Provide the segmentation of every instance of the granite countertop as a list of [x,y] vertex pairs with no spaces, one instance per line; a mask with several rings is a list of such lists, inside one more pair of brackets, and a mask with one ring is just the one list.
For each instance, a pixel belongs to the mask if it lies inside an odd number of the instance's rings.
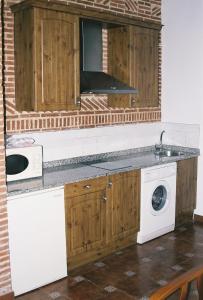
[[8,196],[20,194],[60,186],[68,183],[80,181],[84,179],[88,179],[136,169],[140,169],[157,165],[170,163],[176,161],[198,156],[200,154],[199,149],[193,148],[188,148],[168,145],[164,145],[164,149],[170,149],[182,152],[179,156],[165,157],[155,155],[154,150],[154,146],[145,147],[126,150],[93,155],[80,157],[64,160],[44,163],[43,170],[43,176],[39,178],[30,179],[11,182],[7,184],[7,188]]

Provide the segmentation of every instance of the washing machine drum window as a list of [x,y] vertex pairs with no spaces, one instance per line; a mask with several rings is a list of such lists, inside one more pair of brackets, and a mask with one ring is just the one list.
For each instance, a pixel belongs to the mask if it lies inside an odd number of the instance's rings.
[[166,186],[160,185],[154,190],[152,197],[152,206],[153,210],[157,212],[163,209],[166,204],[167,198],[167,191],[165,187]]

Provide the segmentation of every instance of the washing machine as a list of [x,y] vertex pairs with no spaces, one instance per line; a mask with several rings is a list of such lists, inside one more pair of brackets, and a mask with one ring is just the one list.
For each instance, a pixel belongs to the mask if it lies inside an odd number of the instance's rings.
[[175,217],[176,195],[176,177],[177,167],[176,162],[157,166],[141,169],[141,192],[140,215],[140,230],[137,236],[137,243],[141,244],[162,235],[174,230],[175,224]]

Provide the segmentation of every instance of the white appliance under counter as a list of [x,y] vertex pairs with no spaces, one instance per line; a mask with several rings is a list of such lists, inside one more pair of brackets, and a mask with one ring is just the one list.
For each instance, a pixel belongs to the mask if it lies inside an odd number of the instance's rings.
[[11,272],[12,286],[15,296],[22,294],[52,282],[67,276],[66,246],[65,225],[64,194],[63,187],[48,189],[37,192],[27,193],[8,197],[8,217],[9,237]]

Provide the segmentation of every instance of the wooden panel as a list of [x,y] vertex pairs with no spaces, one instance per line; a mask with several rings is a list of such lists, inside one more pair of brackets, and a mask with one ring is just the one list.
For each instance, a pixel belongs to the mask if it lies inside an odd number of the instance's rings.
[[96,260],[100,260],[103,257],[116,251],[118,251],[129,246],[134,244],[137,239],[137,234],[133,234],[122,239],[117,240],[110,244],[106,244],[106,246],[101,248],[102,247],[95,248],[88,251],[82,253],[82,254],[70,257],[70,259],[68,259],[68,271],[69,271],[76,268],[76,267],[81,266],[89,262],[92,262]]
[[[75,262],[80,261],[86,262],[86,253],[93,250],[97,251],[105,247],[106,225],[106,184],[106,180],[102,177],[74,184],[69,184],[65,185],[65,205],[66,221],[67,243],[68,262],[72,265],[72,257]],[[83,188],[87,183],[94,188]]]
[[83,180],[79,182],[71,183],[73,184],[66,185],[65,192],[66,197],[73,197],[79,195],[87,194],[88,193],[92,193],[101,190],[106,189],[107,182],[107,178],[106,176],[102,176],[102,177],[95,178],[93,179]]
[[[130,64],[129,58],[130,59],[128,46],[129,44],[129,28],[130,27],[126,26],[119,27],[113,28],[108,29],[108,73],[123,82],[127,84],[132,85],[131,78],[131,73],[129,68]],[[121,95],[123,94],[114,94],[112,95],[108,95],[108,105],[112,107],[131,107],[131,95],[127,94]]]
[[79,38],[79,22],[77,17],[63,13],[40,9],[35,9],[35,38],[35,54],[36,52],[35,71],[36,79],[35,86],[35,102],[36,100],[35,110],[64,110],[77,108],[76,106],[77,98],[80,96],[79,91]]
[[159,103],[158,88],[158,62],[159,31],[152,29],[134,26],[125,26],[121,27],[108,29],[108,48],[109,46],[108,65],[109,73],[130,86],[138,89],[138,94],[120,95],[112,95],[108,96],[108,102],[110,106],[115,107],[158,107]]
[[193,212],[196,206],[196,197],[197,175],[197,158],[192,158],[186,160],[178,161],[177,166],[177,170],[176,203],[176,226],[192,220],[193,214]]
[[128,172],[120,173],[110,176],[110,181],[111,183],[108,190],[107,197],[109,200],[108,212],[109,216],[109,222],[108,241],[112,242],[112,241],[120,239],[133,234],[137,232],[139,228],[140,196],[140,175],[139,171],[132,171]]
[[203,299],[203,264],[202,266],[201,264],[196,267],[194,267],[188,271],[178,276],[174,279],[170,281],[163,287],[161,287],[156,291],[149,297],[149,300],[160,300],[175,299],[180,300],[195,299]]
[[159,36],[159,32],[156,30],[146,28],[136,27],[130,26],[130,47],[131,65],[133,86],[138,89],[138,93],[136,97],[136,107],[157,107],[159,103],[158,100],[158,54]]
[[139,221],[140,181],[140,171],[131,171],[113,175],[108,177],[106,176],[65,185],[65,201],[66,223],[67,245],[68,264],[69,270],[88,262],[98,259],[114,251],[130,245],[136,242],[136,234],[139,229]]
[[68,257],[74,256],[89,250],[100,247],[104,244],[104,240],[105,232],[104,228],[105,222],[105,201],[102,199],[105,195],[105,191],[101,191],[70,198],[66,198],[67,204],[67,224],[69,229],[68,232]]
[[37,111],[70,110],[79,108],[76,104],[80,98],[79,61],[79,18],[65,13],[48,10],[33,8],[15,12],[15,63],[16,97],[16,108],[20,111]]
[[30,9],[20,11],[15,14],[14,40],[15,46],[15,88],[16,104],[16,108],[18,111],[27,110],[27,111],[32,110],[33,104],[33,88],[34,84],[33,77],[34,72],[33,67],[33,55],[34,57],[33,48],[33,11]]
[[194,222],[197,223],[203,223],[203,216],[195,214],[194,215]]

